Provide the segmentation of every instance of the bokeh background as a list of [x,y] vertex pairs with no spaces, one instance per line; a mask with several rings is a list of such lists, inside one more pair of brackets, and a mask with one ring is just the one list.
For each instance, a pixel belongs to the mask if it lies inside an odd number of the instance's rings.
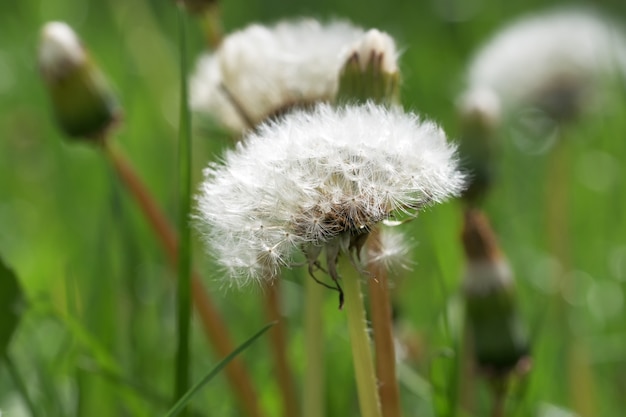
[[[172,221],[176,219],[178,89],[179,85],[176,10],[172,1],[140,0],[75,1],[25,1],[0,3],[0,255],[17,273],[29,303],[9,348],[13,358],[43,416],[155,416],[167,410],[171,390],[176,337],[174,285],[163,252],[144,219],[99,152],[84,144],[68,142],[56,127],[35,61],[40,26],[50,20],[64,20],[77,31],[113,84],[124,109],[124,121],[115,138]],[[562,266],[551,251],[547,232],[547,205],[556,192],[547,181],[556,132],[544,132],[538,138],[511,127],[501,135],[500,176],[485,206],[517,278],[520,305],[532,333],[534,369],[518,401],[518,416],[620,416],[626,404],[626,322],[625,317],[626,261],[626,103],[623,91],[616,90],[604,107],[557,135],[567,142],[563,184],[567,184],[569,263]],[[366,28],[377,27],[392,34],[401,50],[402,104],[439,122],[453,139],[459,134],[454,100],[463,87],[463,73],[473,51],[502,25],[519,16],[561,6],[590,6],[626,23],[626,4],[621,0],[586,2],[552,2],[535,0],[319,1],[257,1],[227,0],[221,6],[224,30],[231,31],[253,22],[270,23],[288,17],[346,18]],[[457,201],[429,209],[404,229],[414,244],[411,271],[401,271],[395,279],[398,334],[410,349],[399,369],[406,416],[453,415],[455,352],[461,307],[458,287],[464,263],[459,239],[461,216]],[[329,291],[319,313],[324,317],[327,369],[327,415],[358,415],[345,320],[337,309],[336,293]],[[230,291],[215,282],[218,273],[204,254],[198,238],[194,236],[194,263],[205,277],[236,341],[243,341],[266,323],[259,291]],[[308,278],[298,270],[287,274],[281,308],[289,326],[289,355],[297,378],[302,372],[302,280]],[[267,342],[263,339],[242,354],[269,417],[281,415]],[[202,415],[235,416],[239,413],[222,375],[208,385],[191,404]],[[227,138],[195,132],[194,139],[194,182],[200,180],[202,167],[230,144]],[[0,366],[0,414],[15,417],[29,414],[5,369]],[[197,327],[193,331],[193,380],[200,379],[217,361]],[[199,24],[190,20],[190,61],[206,48]],[[489,400],[487,388],[478,386],[477,415],[486,415]],[[557,285],[561,273],[568,277],[568,287]]]

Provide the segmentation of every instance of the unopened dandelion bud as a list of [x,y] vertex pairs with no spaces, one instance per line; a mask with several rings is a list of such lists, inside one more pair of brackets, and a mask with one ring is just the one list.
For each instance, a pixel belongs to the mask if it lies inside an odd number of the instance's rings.
[[476,89],[463,95],[457,104],[460,126],[460,144],[459,149],[462,162],[462,168],[468,173],[468,186],[462,196],[465,201],[471,205],[475,205],[483,199],[493,183],[495,174],[496,144],[495,137],[500,122],[501,112],[499,97],[490,89]]
[[339,79],[339,90],[337,96],[338,101],[364,101],[371,100],[384,103],[398,102],[399,73],[397,65],[397,53],[394,40],[388,34],[381,32],[376,29],[371,29],[357,42],[353,45],[348,54]]
[[108,130],[119,117],[120,112],[117,101],[112,90],[99,69],[92,61],[75,32],[67,24],[60,22],[49,22],[42,29],[39,50],[39,62],[40,70],[50,96],[55,117],[62,130],[70,137],[92,140],[98,140],[103,138]]
[[517,307],[512,271],[498,248],[495,236],[486,217],[477,210],[466,210],[462,239],[468,260],[463,280],[463,293],[465,298],[467,323],[471,337],[476,362],[481,370],[493,376],[505,375],[527,361],[529,353],[528,335]]

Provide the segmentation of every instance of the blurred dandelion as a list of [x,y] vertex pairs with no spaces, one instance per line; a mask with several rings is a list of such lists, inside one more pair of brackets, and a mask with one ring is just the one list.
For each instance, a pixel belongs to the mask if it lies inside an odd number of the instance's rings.
[[41,29],[41,38],[39,50],[39,64],[41,73],[47,87],[57,121],[65,133],[71,137],[92,140],[101,140],[107,132],[122,115],[116,97],[101,71],[93,62],[75,32],[66,24],[62,22],[49,22]]
[[[548,13],[532,15],[521,19],[507,26],[477,52],[467,72],[468,94],[480,99],[473,92],[486,89],[494,92],[506,111],[528,107],[537,108],[553,120],[560,122],[575,118],[600,98],[603,84],[607,77],[626,76],[626,38],[621,29],[608,19],[590,10],[578,9],[558,9]],[[480,100],[475,100],[476,105],[480,105]]]

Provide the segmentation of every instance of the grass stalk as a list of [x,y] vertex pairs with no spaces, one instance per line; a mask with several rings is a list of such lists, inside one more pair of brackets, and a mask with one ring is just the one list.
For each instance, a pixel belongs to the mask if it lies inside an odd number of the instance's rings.
[[288,417],[296,417],[299,415],[297,398],[295,387],[295,383],[288,360],[287,343],[287,329],[286,323],[280,312],[280,279],[274,279],[272,283],[266,286],[265,290],[264,299],[267,316],[270,321],[276,323],[273,329],[269,330],[268,336],[269,336],[274,363],[276,376],[283,406],[283,416]]
[[[368,280],[370,300],[370,307],[374,346],[376,351],[375,358],[376,374],[378,381],[378,390],[383,417],[401,417],[402,413],[401,409],[399,387],[396,372],[396,361],[393,334],[392,311],[390,300],[388,271],[384,264],[377,262],[369,262],[367,268],[371,276]],[[380,230],[376,227],[371,233],[366,244],[368,253],[381,253]]]
[[[572,268],[570,242],[572,237],[570,233],[570,175],[571,171],[570,148],[563,134],[550,154],[547,183],[547,225],[549,250],[559,263],[561,267],[556,278],[559,290],[556,294],[556,300],[558,320],[567,321],[568,307],[562,295],[575,291],[568,273]],[[569,395],[576,412],[581,415],[597,415],[594,394],[594,380],[593,373],[588,356],[585,349],[577,345],[569,331],[562,331],[567,360],[566,365],[571,381],[577,381],[569,386]],[[586,386],[585,395],[581,395],[580,386]]]
[[359,404],[362,417],[382,417],[371,350],[361,287],[361,278],[352,265],[343,259],[343,277],[342,281],[345,297],[345,307],[348,325]]
[[[189,371],[191,308],[191,272],[191,261],[189,217],[191,208],[191,117],[188,105],[187,64],[187,49],[186,14],[182,7],[178,7],[179,47],[180,93],[180,112],[178,150],[179,178],[179,211],[178,216],[179,246],[177,292],[177,330],[178,338],[177,342],[176,365],[174,388],[174,401],[178,400],[188,391],[190,380]],[[186,407],[181,413],[183,416],[187,415]]]
[[323,417],[326,415],[325,410],[326,406],[324,398],[324,390],[325,368],[323,334],[322,309],[324,299],[323,294],[326,289],[310,277],[306,277],[305,282],[305,310],[304,325],[305,331],[304,338],[305,360],[305,371],[303,387],[303,417]]
[[[131,165],[111,141],[103,141],[103,152],[126,187],[139,206],[164,248],[165,253],[172,267],[176,267],[178,260],[178,243],[176,234],[161,211],[152,198],[150,193],[138,176]],[[205,288],[197,271],[191,270],[191,293],[192,301],[200,319],[205,335],[217,354],[221,356],[227,356],[234,348],[226,325]],[[249,376],[240,359],[236,358],[225,367],[225,372],[233,391],[238,398],[242,408],[248,417],[262,417],[258,397]]]

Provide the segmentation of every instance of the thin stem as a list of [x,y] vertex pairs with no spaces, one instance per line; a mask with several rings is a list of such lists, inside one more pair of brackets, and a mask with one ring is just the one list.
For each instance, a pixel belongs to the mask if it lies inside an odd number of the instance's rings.
[[12,360],[8,352],[3,352],[2,357],[5,364],[6,368],[10,375],[13,380],[16,389],[17,389],[30,412],[31,416],[34,417],[38,416],[37,409],[29,394],[25,383]]
[[[189,356],[191,309],[191,287],[190,283],[191,261],[189,217],[191,208],[191,117],[188,105],[188,90],[186,78],[188,72],[186,54],[187,49],[186,28],[186,14],[182,7],[178,7],[179,25],[180,102],[179,139],[178,143],[179,163],[179,217],[178,227],[180,239],[180,244],[178,262],[178,286],[177,290],[178,300],[178,332],[175,379],[174,384],[174,401],[178,401],[187,391],[189,387]],[[182,412],[183,416],[187,415],[188,411],[186,407]]]
[[458,354],[457,367],[455,374],[457,379],[455,382],[456,395],[454,397],[455,404],[453,410],[460,415],[473,415],[475,407],[475,396],[476,376],[474,366],[474,359],[473,342],[470,335],[468,319],[466,315],[465,321],[461,335],[460,343],[457,342],[457,350]]
[[322,317],[323,293],[327,290],[310,277],[306,277],[305,282],[305,314],[304,321],[305,333],[304,337],[305,361],[305,368],[303,400],[303,417],[325,417],[324,384],[325,373],[324,360],[323,326]]
[[[375,350],[376,372],[378,380],[378,391],[380,398],[382,413],[384,417],[398,417],[402,415],[398,382],[396,372],[396,366],[395,349],[393,337],[392,316],[387,269],[379,262],[369,262],[367,268],[371,276],[368,280],[369,286],[371,318]],[[368,253],[381,253],[380,231],[377,227],[371,233],[366,244]]]
[[221,43],[223,35],[220,13],[219,2],[216,1],[215,3],[204,10],[201,16],[201,24],[206,36],[209,47],[213,49],[217,49]]
[[505,417],[506,405],[506,401],[508,390],[508,382],[509,375],[504,377],[497,377],[495,380],[491,381],[491,386],[493,398],[493,404],[490,416],[493,417]]
[[376,380],[369,337],[367,328],[365,312],[361,290],[360,276],[356,273],[346,273],[355,269],[344,259],[343,277],[342,281],[345,298],[345,308],[347,316],[351,347],[360,408],[362,417],[382,417],[376,384]]
[[276,375],[283,405],[283,415],[286,417],[297,417],[299,414],[295,385],[288,360],[288,354],[286,346],[287,333],[286,324],[280,312],[280,279],[273,279],[271,284],[267,285],[264,297],[267,317],[272,322],[276,322],[274,328],[269,331],[268,335],[270,339],[275,367]]
[[[549,250],[557,260],[561,267],[556,278],[560,291],[555,292],[558,319],[562,321],[566,319],[568,306],[563,297],[562,293],[573,293],[575,284],[570,278],[568,273],[572,267],[570,242],[572,237],[569,229],[570,217],[570,177],[571,169],[570,150],[567,138],[561,136],[550,154],[546,192],[547,190],[547,223]],[[597,415],[593,370],[589,365],[590,361],[585,349],[573,337],[567,326],[563,326],[562,332],[565,345],[567,361],[566,365],[570,375],[569,394],[574,406],[574,410],[580,415]],[[585,386],[586,390],[581,390],[580,386]]]
[[[178,252],[178,244],[176,235],[164,215],[153,200],[148,190],[139,178],[130,164],[119,150],[115,148],[111,140],[103,141],[102,150],[114,169],[137,203],[163,246],[168,260],[173,267],[177,266]],[[193,303],[201,321],[207,339],[219,356],[225,356],[234,350],[234,346],[229,336],[227,327],[202,283],[201,277],[196,271],[192,270],[191,284],[192,288],[191,294]],[[238,397],[242,407],[249,417],[259,417],[263,415],[259,407],[259,401],[248,374],[239,358],[235,358],[224,370],[234,392]]]

